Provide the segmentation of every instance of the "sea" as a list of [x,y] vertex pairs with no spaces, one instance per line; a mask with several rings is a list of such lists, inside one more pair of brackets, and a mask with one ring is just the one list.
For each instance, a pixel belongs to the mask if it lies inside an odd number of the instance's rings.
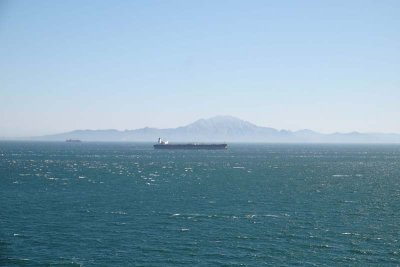
[[400,266],[400,145],[281,144],[229,144],[227,150],[154,150],[151,143],[125,143],[7,142],[0,142],[0,266]]

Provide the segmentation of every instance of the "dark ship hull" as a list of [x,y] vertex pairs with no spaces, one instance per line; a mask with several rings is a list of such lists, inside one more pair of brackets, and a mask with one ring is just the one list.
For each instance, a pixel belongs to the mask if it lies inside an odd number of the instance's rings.
[[71,143],[80,143],[83,141],[76,139],[67,139],[66,142]]
[[155,144],[154,147],[156,149],[177,149],[196,150],[201,150],[199,149],[206,150],[218,150],[225,149],[227,148],[227,144]]

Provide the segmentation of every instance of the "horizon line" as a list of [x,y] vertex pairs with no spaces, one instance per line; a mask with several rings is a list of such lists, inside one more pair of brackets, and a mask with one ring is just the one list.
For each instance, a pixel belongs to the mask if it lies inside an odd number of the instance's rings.
[[119,131],[117,132],[135,131],[145,129],[163,130],[172,129],[176,129],[188,126],[202,120],[209,120],[219,118],[229,118],[237,120],[242,122],[249,123],[257,127],[262,128],[270,128],[280,132],[290,132],[294,133],[304,131],[310,131],[317,134],[327,135],[342,134],[367,134],[374,135],[372,134],[395,135],[400,135],[400,133],[392,132],[364,132],[355,130],[342,132],[338,131],[332,132],[321,132],[313,130],[309,128],[303,128],[298,130],[286,129],[280,129],[269,126],[262,126],[255,124],[250,121],[230,115],[217,115],[212,117],[204,118],[200,118],[188,123],[184,125],[173,127],[160,128],[149,126],[138,128],[131,129],[105,128],[90,129],[88,128],[84,129],[80,129],[68,130],[63,132],[59,132],[44,134],[33,135],[27,136],[0,136],[0,140],[24,140],[24,138],[33,138],[44,137],[54,135],[70,133],[78,131]]

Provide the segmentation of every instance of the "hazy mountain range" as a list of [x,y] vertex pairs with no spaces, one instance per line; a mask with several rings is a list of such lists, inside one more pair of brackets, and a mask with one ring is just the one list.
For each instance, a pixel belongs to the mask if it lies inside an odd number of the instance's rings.
[[315,143],[400,143],[400,134],[362,133],[355,132],[347,133],[322,134],[311,130],[290,131],[258,126],[249,122],[230,116],[218,116],[208,119],[201,119],[182,127],[163,129],[145,127],[141,129],[120,131],[118,130],[77,130],[69,132],[30,138],[34,140],[63,141],[67,139],[79,139],[83,141],[146,141],[155,142],[160,137],[171,142],[191,141],[194,142],[271,142],[292,143],[296,142]]

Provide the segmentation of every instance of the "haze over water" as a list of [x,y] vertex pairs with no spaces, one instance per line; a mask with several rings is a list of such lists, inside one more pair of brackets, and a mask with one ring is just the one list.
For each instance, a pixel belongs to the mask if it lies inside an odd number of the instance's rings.
[[270,265],[275,266],[400,265],[399,235],[400,221],[398,210],[400,203],[400,145],[258,145],[234,144],[224,151],[155,151],[150,144],[118,143],[90,143],[0,142],[0,266],[193,266],[255,266]]

